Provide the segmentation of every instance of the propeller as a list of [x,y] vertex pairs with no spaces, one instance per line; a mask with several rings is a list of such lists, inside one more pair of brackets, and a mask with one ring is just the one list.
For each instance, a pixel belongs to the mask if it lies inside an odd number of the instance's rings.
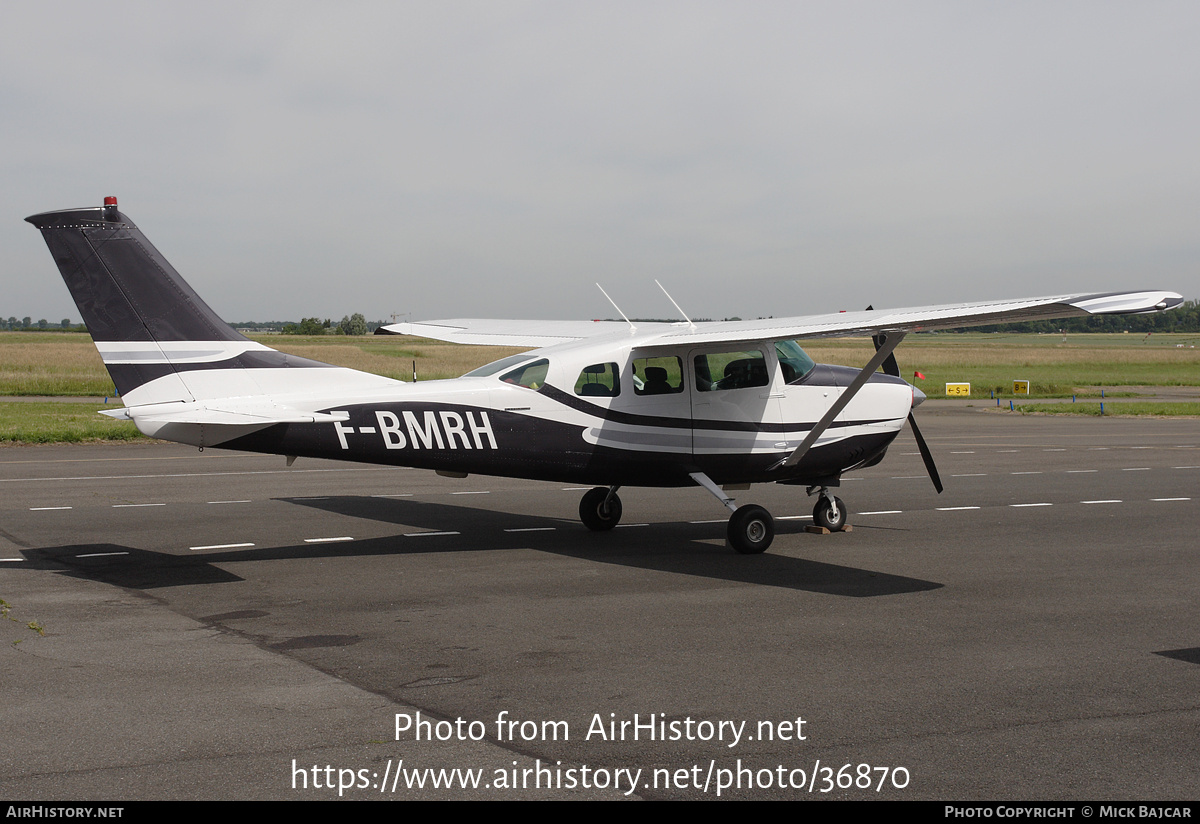
[[[932,455],[919,429],[911,408],[907,418],[929,476],[939,494],[944,490]],[[889,353],[881,365],[882,370],[885,374],[900,377],[901,375],[894,353]],[[877,353],[884,342],[879,335],[874,335],[872,339]],[[868,307],[869,311],[874,307]]]

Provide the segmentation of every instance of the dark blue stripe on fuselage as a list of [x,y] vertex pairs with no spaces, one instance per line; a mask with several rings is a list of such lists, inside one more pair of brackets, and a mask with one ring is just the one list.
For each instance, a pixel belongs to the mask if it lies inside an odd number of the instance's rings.
[[[690,472],[703,471],[719,484],[783,481],[804,482],[828,479],[881,454],[896,436],[894,432],[857,435],[809,451],[799,465],[782,471],[769,471],[787,452],[708,455],[630,450],[592,444],[583,438],[584,427],[510,412],[465,405],[414,402],[335,407],[327,411],[346,411],[350,418],[342,424],[342,439],[335,424],[279,424],[219,445],[224,448],[498,476],[601,485],[692,486]],[[402,423],[405,447],[388,449],[378,413],[383,412],[404,423],[406,410],[420,423],[427,423],[426,413],[431,413],[440,429],[440,445],[427,446]],[[486,419],[492,437],[452,437],[442,425],[442,413],[453,413],[460,421],[481,424]]]

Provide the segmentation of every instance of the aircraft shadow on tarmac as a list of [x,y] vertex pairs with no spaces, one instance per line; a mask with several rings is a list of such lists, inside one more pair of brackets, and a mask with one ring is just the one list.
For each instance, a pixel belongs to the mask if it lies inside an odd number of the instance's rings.
[[[80,545],[23,550],[34,568],[56,569],[73,576],[134,589],[235,582],[243,579],[221,566],[249,561],[486,551],[531,550],[598,563],[849,597],[872,597],[933,590],[944,586],[936,582],[776,554],[738,555],[714,537],[714,524],[676,523],[617,529],[607,533],[590,532],[573,520],[508,513],[447,504],[357,496],[333,496],[321,499],[279,499],[343,516],[367,519],[426,531],[463,533],[412,540],[402,535],[343,542],[240,549],[179,555],[114,545]],[[783,521],[781,534],[803,529]]]

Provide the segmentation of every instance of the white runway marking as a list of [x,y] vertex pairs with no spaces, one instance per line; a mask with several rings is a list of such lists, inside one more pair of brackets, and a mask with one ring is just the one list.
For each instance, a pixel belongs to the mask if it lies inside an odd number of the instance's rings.
[[1085,470],[1066,470],[1067,474],[1072,474],[1093,473],[1098,472],[1098,470],[1092,469]]
[[883,510],[881,511],[875,511],[859,512],[855,515],[874,515],[897,514],[902,514],[902,510]]
[[1135,467],[1131,468],[1122,468],[1122,471],[1146,471],[1152,469],[1149,467]]
[[1011,449],[1007,449],[1003,450],[997,450],[998,453],[1017,453],[1021,450]]
[[1048,452],[1060,452],[1067,450],[1064,448],[1045,448],[1041,451]]
[[1170,498],[1161,498],[1151,499],[1151,501],[1159,502],[1182,501],[1189,501],[1192,499],[1189,497],[1172,497]]
[[985,477],[988,473],[968,473],[964,474],[956,474],[950,476],[952,477]]
[[1106,447],[1092,447],[1087,449],[1089,450],[1087,451],[1106,451],[1110,449]]
[[452,495],[459,495],[482,494],[490,494],[490,491],[484,490],[486,491],[459,491],[451,492]]
[[73,508],[70,506],[52,506],[48,507],[31,507],[29,511],[39,511],[62,510],[69,510]]
[[126,508],[149,507],[165,506],[165,503],[142,503],[138,504],[134,504],[112,505],[112,508]]
[[617,524],[616,528],[648,527],[650,523],[634,523],[632,524]]
[[1200,466],[1178,466],[1172,468],[1176,469],[1200,469]]
[[949,511],[972,510],[977,510],[981,508],[978,506],[955,506],[953,507],[941,507],[935,508],[939,511]]
[[450,536],[462,534],[455,531],[430,531],[428,532],[404,533],[404,537],[414,537],[437,536]]
[[921,479],[927,476],[893,476],[891,479],[895,480],[898,479]]
[[22,562],[27,559],[21,558],[0,558],[0,562]]
[[253,502],[250,500],[227,500],[223,501],[212,501],[206,502],[211,505],[226,504],[233,504],[248,503]]
[[1051,506],[1054,504],[1047,502],[1039,502],[1035,503],[1030,503],[1010,504],[1009,506],[1014,508],[1033,507],[1040,507]]
[[1123,500],[1111,499],[1107,499],[1105,500],[1087,500],[1079,502],[1085,504],[1104,504],[1123,503]]
[[349,536],[341,536],[339,537],[324,537],[303,539],[306,543],[342,542],[355,540]]
[[412,497],[414,493],[398,493],[396,494],[375,494],[370,497],[378,498],[391,498]]
[[215,545],[197,546],[192,546],[188,548],[191,550],[209,550],[218,549],[237,548],[252,547],[256,544],[246,542],[248,543],[235,543]]
[[78,558],[101,557],[110,556],[129,555],[129,551],[123,551],[119,552],[95,553],[75,555]]
[[975,452],[973,451],[951,451],[950,454],[975,454]]
[[1013,472],[1009,474],[1016,475],[1024,475],[1043,474],[1043,471],[1021,471],[1017,472]]
[[340,472],[362,472],[389,471],[391,467],[370,468],[350,467],[349,468],[268,470],[256,471],[188,473],[125,475],[21,478],[0,478],[0,482],[78,481],[83,480],[113,480],[159,478],[209,477],[253,475]]
[[508,528],[504,529],[505,532],[514,533],[532,532],[551,531],[555,531],[556,527],[532,527],[530,528]]
[[776,520],[811,520],[813,516],[809,515],[791,515],[789,516],[779,516],[774,519]]

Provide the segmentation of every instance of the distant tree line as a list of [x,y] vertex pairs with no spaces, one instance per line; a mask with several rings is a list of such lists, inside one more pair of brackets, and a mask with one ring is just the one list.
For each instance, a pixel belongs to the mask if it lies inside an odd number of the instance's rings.
[[316,317],[303,318],[299,323],[283,323],[279,329],[280,333],[286,335],[316,336],[331,334],[336,335],[363,336],[374,332],[378,327],[385,325],[385,321],[368,322],[363,314],[358,313],[352,315],[344,316],[341,321],[335,323],[329,318],[322,320]]
[[82,329],[82,325],[74,325],[67,317],[53,324],[46,319],[40,319],[35,322],[29,316],[19,319],[11,316],[4,320],[0,320],[0,328],[12,331],[35,331],[39,330],[56,331],[74,331]]

